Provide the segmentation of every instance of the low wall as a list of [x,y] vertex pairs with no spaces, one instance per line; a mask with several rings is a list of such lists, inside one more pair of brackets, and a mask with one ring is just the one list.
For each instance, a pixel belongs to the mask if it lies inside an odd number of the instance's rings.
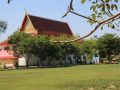
[[0,59],[0,63],[3,65],[5,66],[3,67],[10,68],[14,68],[17,62],[17,59]]

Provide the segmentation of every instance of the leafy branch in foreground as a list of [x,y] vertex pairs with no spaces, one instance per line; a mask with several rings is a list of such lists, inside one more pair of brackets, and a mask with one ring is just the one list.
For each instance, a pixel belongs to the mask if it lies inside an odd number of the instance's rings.
[[[59,42],[63,43],[68,42],[74,42],[85,38],[91,35],[92,34],[99,28],[104,29],[102,28],[106,25],[111,28],[118,31],[120,30],[116,28],[118,27],[119,29],[120,23],[120,14],[118,10],[119,10],[118,7],[118,6],[120,2],[120,0],[81,0],[81,3],[84,4],[85,2],[89,2],[91,5],[89,9],[93,12],[92,13],[90,16],[86,16],[78,13],[74,11],[73,2],[74,1],[76,0],[71,0],[67,11],[63,17],[63,18],[67,16],[70,13],[75,14],[73,15],[79,16],[83,18],[88,20],[88,24],[89,22],[92,26],[94,24],[96,25],[93,30],[86,35],[85,36],[76,38],[72,40],[66,41],[60,41]],[[58,41],[52,41],[57,43]]]

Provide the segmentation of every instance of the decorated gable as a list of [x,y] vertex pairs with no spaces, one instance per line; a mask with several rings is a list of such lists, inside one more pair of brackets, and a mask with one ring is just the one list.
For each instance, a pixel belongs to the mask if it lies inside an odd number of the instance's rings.
[[33,26],[31,22],[27,16],[26,17],[28,18],[25,18],[24,23],[22,27],[22,31],[26,33],[31,34],[36,33],[36,31]]

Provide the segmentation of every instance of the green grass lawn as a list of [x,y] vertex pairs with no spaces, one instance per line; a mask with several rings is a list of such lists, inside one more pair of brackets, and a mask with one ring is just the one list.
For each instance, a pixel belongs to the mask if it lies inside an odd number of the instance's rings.
[[120,90],[120,66],[119,64],[117,65],[83,65],[70,67],[52,68],[30,69],[18,70],[0,71],[0,90]]

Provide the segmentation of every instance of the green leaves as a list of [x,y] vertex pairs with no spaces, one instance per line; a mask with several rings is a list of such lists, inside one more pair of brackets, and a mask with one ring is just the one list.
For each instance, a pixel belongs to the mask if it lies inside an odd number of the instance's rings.
[[110,8],[110,6],[107,2],[106,6],[109,10]]
[[113,0],[117,3],[118,3],[118,0]]
[[108,26],[109,27],[113,29],[115,29],[115,25],[111,23],[109,23]]
[[116,10],[118,10],[118,6],[115,4],[113,5]]
[[0,33],[5,31],[7,28],[7,22],[3,21],[0,21]]
[[32,41],[30,41],[34,38],[29,35],[22,32],[15,32],[14,34],[9,37],[9,39],[8,43],[12,44],[13,46],[13,51],[14,51],[16,55],[23,55],[24,53],[28,53],[28,50],[30,53],[30,48],[32,44],[31,45]]
[[[15,53],[15,55],[22,55],[26,54],[31,55],[31,54],[36,56],[39,57],[40,60],[46,60],[46,58],[50,58],[53,59],[65,57],[66,59],[66,55],[73,54],[79,53],[78,52],[78,47],[76,47],[71,43],[51,43],[50,41],[50,37],[46,35],[41,35],[33,36],[26,34],[22,32],[15,32],[14,34],[9,37],[9,43],[13,45],[13,50]],[[61,38],[64,38],[64,35],[61,35]],[[53,37],[56,38],[58,37]],[[66,37],[69,38],[71,37]]]
[[86,1],[87,0],[81,0],[81,2],[83,5]]
[[[90,4],[91,4],[90,9],[92,12],[92,14],[90,16],[91,18],[97,20],[97,21],[101,21],[105,19],[105,18],[109,18],[109,17],[114,15],[119,9],[119,6],[118,8],[120,1],[120,0],[89,0]],[[118,24],[115,25],[114,23],[113,25],[109,24],[108,27],[115,29],[117,25]],[[90,21],[92,20],[88,20],[88,21],[91,25],[97,23],[92,21]],[[112,24],[114,20],[112,20],[111,22]],[[118,21],[115,22],[118,23]],[[105,25],[107,25],[106,23]]]
[[96,16],[97,15],[93,14],[91,15],[94,20],[96,20]]
[[[117,48],[120,48],[120,44],[119,46],[120,42],[120,37],[119,37],[114,34],[107,34],[103,35],[103,36],[99,38],[97,43],[98,49],[100,52],[100,56],[105,58],[106,57],[109,55],[113,54],[115,53],[111,53],[114,51],[115,52],[120,52],[120,50]],[[112,26],[112,25],[111,24],[111,26]],[[109,60],[109,59],[108,58],[108,60]]]
[[111,1],[109,0],[103,0],[103,2],[107,2],[107,3]]

